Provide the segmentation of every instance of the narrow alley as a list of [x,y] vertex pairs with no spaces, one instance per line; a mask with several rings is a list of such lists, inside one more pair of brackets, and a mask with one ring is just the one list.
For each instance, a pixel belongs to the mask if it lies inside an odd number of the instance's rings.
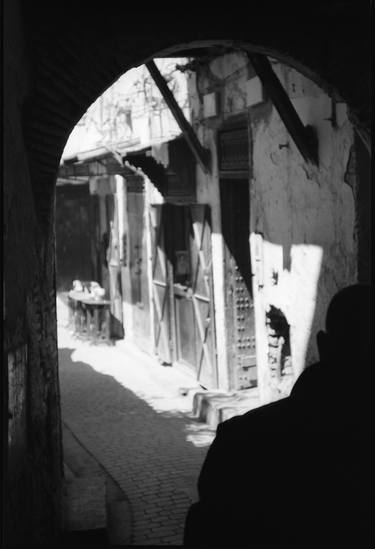
[[[79,441],[82,446],[97,460],[120,487],[129,499],[132,518],[132,532],[131,543],[135,545],[178,545],[182,543],[184,521],[188,507],[196,498],[196,484],[200,468],[215,432],[205,424],[197,422],[192,415],[192,393],[199,387],[181,372],[160,366],[157,361],[126,344],[112,346],[91,344],[75,339],[67,327],[67,314],[62,301],[58,299],[58,322],[59,366],[63,424]],[[179,394],[179,389],[189,389],[186,396]]]
[[[300,540],[326,540],[326,527],[341,540],[363,548],[372,537],[373,493],[369,489],[373,475],[372,420],[369,416],[373,371],[371,319],[352,303],[368,306],[372,282],[372,123],[372,34],[373,2],[348,0],[276,3],[248,2],[245,9],[184,9],[127,2],[59,2],[4,0],[3,342],[2,395],[2,546],[25,547],[183,546],[243,547],[263,545],[301,546]],[[326,429],[333,427],[338,437],[325,442]],[[327,313],[338,295],[337,317]],[[341,410],[349,425],[342,431]]]

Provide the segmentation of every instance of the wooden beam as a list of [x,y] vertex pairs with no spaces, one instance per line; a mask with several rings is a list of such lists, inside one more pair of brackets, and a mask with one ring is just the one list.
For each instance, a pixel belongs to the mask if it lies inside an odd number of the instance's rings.
[[111,153],[117,164],[123,168],[123,163],[122,156],[114,149],[108,145],[107,144],[103,144],[104,147]]
[[370,156],[371,156],[371,136],[366,132],[360,128],[355,126],[355,130],[358,136],[361,140],[366,149]]
[[271,64],[265,55],[254,53],[249,53],[248,56],[252,65],[261,81],[269,98],[270,98],[284,123],[289,133],[306,162],[318,165],[318,154],[316,145],[311,138],[311,135],[300,119],[287,93],[272,68]]
[[145,64],[166,103],[172,113],[184,136],[191,150],[199,164],[206,173],[210,173],[210,157],[209,150],[203,147],[197,137],[192,127],[186,118],[182,110],[178,104],[173,94],[169,88],[165,80],[153,60],[152,60]]

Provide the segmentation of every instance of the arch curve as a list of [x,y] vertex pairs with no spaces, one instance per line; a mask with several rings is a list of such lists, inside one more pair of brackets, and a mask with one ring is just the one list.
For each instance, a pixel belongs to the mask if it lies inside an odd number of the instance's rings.
[[[192,9],[182,15],[174,13],[172,18],[162,10],[141,12],[110,0],[105,11],[79,3],[74,6],[74,18],[69,11],[70,1],[57,11],[43,5],[43,11],[37,10],[43,2],[25,4],[29,43],[34,66],[33,90],[24,106],[24,133],[29,155],[29,163],[40,221],[47,221],[50,210],[50,199],[61,155],[70,132],[90,105],[114,82],[126,71],[145,62],[153,57],[179,54],[207,47],[226,49],[240,49],[268,54],[293,67],[338,99],[348,103],[352,122],[369,136],[371,123],[370,49],[370,5],[365,2],[315,2],[308,8],[297,8],[288,2],[274,5],[270,14],[269,7],[257,6],[246,16],[239,10],[230,21],[225,15],[196,12]],[[130,19],[131,27],[124,22]]]

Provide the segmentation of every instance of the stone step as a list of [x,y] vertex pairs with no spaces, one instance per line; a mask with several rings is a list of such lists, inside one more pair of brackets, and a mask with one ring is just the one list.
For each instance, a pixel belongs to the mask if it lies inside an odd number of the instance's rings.
[[78,440],[66,424],[63,424],[62,434],[63,438],[64,463],[66,469],[69,473],[69,477],[73,476],[74,477],[92,477],[103,476],[103,471],[97,461],[83,446]]
[[96,529],[89,531],[64,531],[61,537],[61,542],[57,547],[67,548],[76,547],[98,547],[102,548],[111,546],[108,540],[107,533],[105,529]]
[[126,500],[111,501],[107,505],[107,525],[108,541],[110,545],[121,546],[130,544],[131,538],[131,533],[129,517],[131,512],[129,502]]
[[118,485],[107,473],[103,467],[85,448],[70,430],[67,425],[63,424],[64,466],[65,483],[64,492],[64,529],[62,540],[68,547],[72,544],[96,546],[126,545],[130,544],[132,527],[130,504],[126,496]]
[[65,486],[64,509],[64,531],[90,531],[106,529],[107,525],[106,514],[106,503],[105,476],[97,476],[95,477],[77,477],[66,482]]
[[256,407],[260,406],[259,395],[257,388],[240,391],[229,392],[217,391],[198,391],[194,394],[193,401],[193,414],[201,421],[207,423],[212,429],[216,429],[218,424],[236,415],[242,414]]

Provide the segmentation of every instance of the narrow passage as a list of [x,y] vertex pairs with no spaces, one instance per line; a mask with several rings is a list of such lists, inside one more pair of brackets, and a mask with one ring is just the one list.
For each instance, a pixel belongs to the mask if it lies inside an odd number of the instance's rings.
[[181,396],[178,388],[195,385],[186,375],[171,368],[163,367],[154,359],[123,342],[114,346],[93,345],[76,340],[67,328],[62,305],[58,303],[58,314],[59,368],[62,408],[62,419],[78,439],[115,480],[130,500],[133,518],[132,545],[177,545],[182,543],[184,521],[188,507],[197,498],[196,485],[199,470],[215,433],[206,424],[198,423],[191,415],[192,405],[191,396]]

